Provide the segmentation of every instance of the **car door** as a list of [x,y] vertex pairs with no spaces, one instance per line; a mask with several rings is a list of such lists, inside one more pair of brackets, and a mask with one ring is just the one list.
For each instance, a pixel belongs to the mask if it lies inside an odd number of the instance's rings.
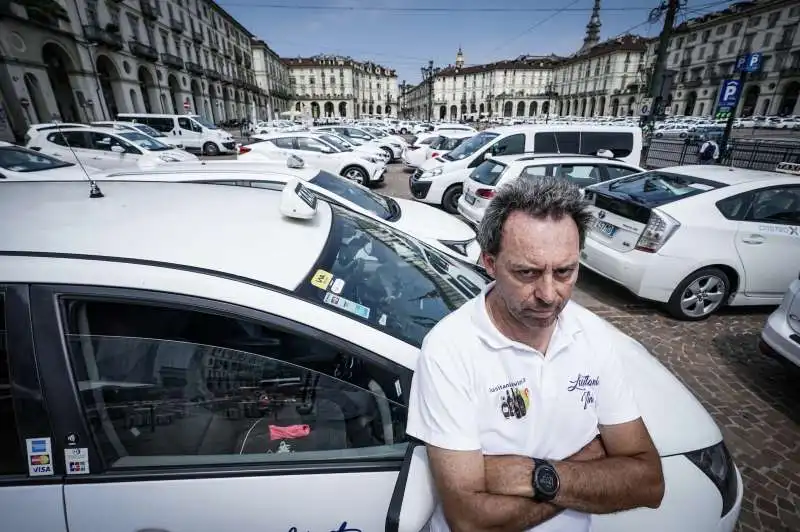
[[90,148],[90,141],[86,132],[76,131],[59,132],[51,132],[46,137],[40,152],[57,157],[67,162],[71,162],[76,163],[80,161],[84,164],[95,166],[90,164],[94,152]]
[[55,452],[62,447],[52,433],[44,404],[33,353],[32,333],[28,303],[28,287],[23,285],[0,285],[0,515],[2,519],[1,529],[18,532],[66,531],[63,496],[63,468]]
[[90,152],[88,163],[91,166],[102,169],[109,169],[124,168],[136,166],[141,156],[141,152],[136,148],[114,136],[109,134],[96,132],[88,132],[89,140]]
[[751,202],[743,220],[739,221],[735,241],[736,249],[742,262],[745,272],[744,291],[748,296],[780,299],[785,292],[786,288],[797,275],[797,266],[800,262],[800,185],[786,185],[760,189],[751,193]]
[[556,177],[564,178],[582,189],[588,186],[599,183],[602,179],[603,174],[599,164],[582,164],[562,163],[555,165],[553,172]]
[[[402,516],[404,491],[410,479],[417,500],[425,488],[409,476],[413,468],[405,432],[406,408],[412,372],[356,345],[278,315],[216,301],[160,292],[60,285],[32,287],[32,310],[39,367],[44,375],[45,396],[59,398],[49,404],[57,435],[72,435],[79,443],[64,455],[72,467],[65,477],[66,522],[70,532],[130,532],[134,531],[217,532],[221,530],[318,531],[364,532],[385,529],[390,514]],[[288,295],[266,295],[265,307],[286,308]]]
[[192,120],[187,117],[178,117],[177,122],[177,131],[178,137],[184,146],[191,149],[201,149],[203,142],[202,128]]
[[[338,174],[339,168],[339,163],[338,159],[332,152],[332,148],[324,143],[314,138],[300,136],[302,137],[296,137],[295,142],[296,155],[303,159],[310,165]],[[324,153],[324,149],[329,151],[332,153]]]

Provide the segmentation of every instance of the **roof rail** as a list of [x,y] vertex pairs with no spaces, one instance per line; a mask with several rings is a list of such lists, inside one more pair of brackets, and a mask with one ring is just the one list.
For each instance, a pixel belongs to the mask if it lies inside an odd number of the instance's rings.
[[781,162],[776,166],[775,170],[776,172],[788,174],[800,176],[800,163]]

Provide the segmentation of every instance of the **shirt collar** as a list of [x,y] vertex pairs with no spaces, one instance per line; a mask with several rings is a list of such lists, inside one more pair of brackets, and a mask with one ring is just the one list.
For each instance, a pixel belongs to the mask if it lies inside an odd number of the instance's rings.
[[[540,352],[525,344],[512,340],[499,331],[490,318],[486,306],[486,296],[495,285],[495,281],[491,281],[473,301],[472,316],[472,322],[479,337],[489,349],[498,350],[511,348],[542,356]],[[569,301],[559,316],[548,347],[547,354],[548,359],[552,358],[562,350],[569,346],[580,329],[571,317],[570,307],[574,304]]]

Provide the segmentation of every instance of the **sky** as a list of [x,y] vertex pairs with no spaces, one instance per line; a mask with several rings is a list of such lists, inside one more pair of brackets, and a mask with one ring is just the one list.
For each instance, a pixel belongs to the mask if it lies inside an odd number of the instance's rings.
[[[441,67],[454,63],[457,50],[461,45],[467,66],[525,55],[568,55],[580,48],[595,0],[216,0],[220,5],[257,37],[265,41],[282,57],[312,56],[322,53],[344,55],[363,61],[370,60],[397,71],[399,82],[418,83],[421,77],[420,68],[432,60]],[[627,32],[650,36],[658,35],[662,22],[648,23],[648,14],[661,0],[602,0],[601,5],[601,41]],[[710,0],[688,0],[677,22],[711,11],[722,9],[730,2]]]

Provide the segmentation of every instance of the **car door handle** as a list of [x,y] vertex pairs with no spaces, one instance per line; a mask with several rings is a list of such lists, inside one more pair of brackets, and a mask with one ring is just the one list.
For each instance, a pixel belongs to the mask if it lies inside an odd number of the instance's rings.
[[757,245],[762,244],[765,240],[765,236],[758,234],[752,234],[748,237],[742,238],[742,242],[746,244]]

